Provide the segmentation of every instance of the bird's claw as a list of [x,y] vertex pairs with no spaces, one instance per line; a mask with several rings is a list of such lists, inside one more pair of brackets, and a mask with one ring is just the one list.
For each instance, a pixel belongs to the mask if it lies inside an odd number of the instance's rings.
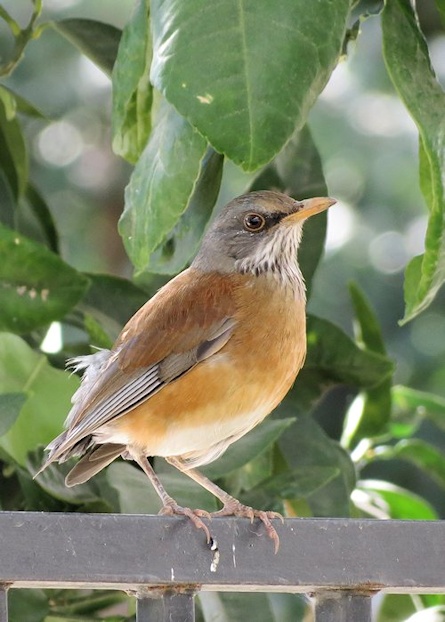
[[248,518],[252,524],[255,518],[257,518],[261,520],[265,527],[267,535],[274,541],[274,552],[277,553],[279,548],[279,536],[274,526],[272,525],[271,520],[275,519],[279,519],[284,522],[283,516],[279,512],[270,511],[256,510],[237,501],[226,503],[221,510],[210,514],[211,517],[234,516],[241,518]]
[[159,513],[161,515],[172,516],[176,515],[188,517],[197,529],[202,529],[206,536],[207,545],[212,541],[210,532],[206,524],[201,519],[202,516],[211,520],[211,514],[203,510],[193,510],[189,508],[181,506],[174,502],[170,502],[165,504]]

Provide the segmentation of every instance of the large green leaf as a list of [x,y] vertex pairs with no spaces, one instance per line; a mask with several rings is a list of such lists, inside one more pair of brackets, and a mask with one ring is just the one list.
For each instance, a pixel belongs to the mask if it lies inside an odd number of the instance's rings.
[[48,117],[38,108],[32,103],[17,93],[9,92],[14,96],[17,112],[32,118],[42,120],[48,120]]
[[416,124],[420,134],[420,170],[421,186],[429,211],[429,219],[425,242],[425,255],[414,258],[407,267],[405,279],[405,299],[406,305],[404,322],[413,318],[430,304],[445,278],[445,237],[444,233],[445,205],[443,171],[445,167],[445,118],[443,112],[445,105],[445,94],[437,81],[429,59],[428,47],[423,37],[410,0],[393,0],[386,2],[382,17],[384,55],[389,74],[400,96]]
[[[307,125],[295,134],[281,151],[259,174],[252,183],[250,190],[276,189],[288,194],[298,200],[316,196],[325,196],[327,192],[320,156],[314,143],[309,129]],[[322,255],[326,234],[327,214],[324,212],[318,216],[309,220],[305,225],[303,239],[298,252],[298,260],[304,276],[307,288],[309,291],[314,273]]]
[[[298,418],[286,434],[281,437],[279,443],[285,457],[292,470],[300,470],[302,476],[312,474],[312,484],[319,477],[318,485],[313,487],[312,492],[308,487],[304,494],[311,493],[308,502],[313,514],[317,516],[349,516],[350,495],[355,485],[355,469],[348,454],[335,442],[331,440],[311,417],[304,416]],[[286,412],[291,413],[293,408],[287,403]],[[302,483],[302,490],[297,492],[297,498],[303,491],[303,480]],[[327,470],[319,471],[320,467]]]
[[[114,510],[102,497],[98,485],[98,476],[83,484],[71,487],[65,486],[65,478],[73,465],[65,463],[61,464],[54,463],[50,465],[34,480],[36,484],[52,497],[60,501],[77,506],[84,506],[90,504],[99,505],[99,511],[108,512]],[[26,463],[29,472],[33,475],[39,470],[44,458],[43,447],[39,448],[28,453]]]
[[23,406],[27,399],[26,393],[22,392],[7,392],[3,393],[0,393],[0,436],[4,435],[14,423],[18,417]]
[[282,0],[278,3],[267,0],[223,0],[209,4],[206,0],[153,0],[152,7],[154,58],[151,73],[153,83],[178,110],[185,117],[208,139],[212,146],[246,169],[253,170],[266,163],[280,150],[295,130],[305,123],[309,109],[323,88],[336,64],[340,53],[349,11],[349,0],[309,2],[305,0]]
[[160,244],[178,221],[188,206],[197,182],[207,145],[201,135],[164,100],[162,100],[155,125],[149,141],[134,170],[125,193],[125,208],[119,223],[119,227],[126,249],[138,273],[147,269],[151,254]]
[[42,622],[46,619],[50,609],[49,600],[49,595],[44,590],[36,589],[16,590],[10,590],[8,597],[8,618],[9,622]]
[[289,414],[302,414],[308,412],[314,404],[329,387],[339,384],[350,384],[361,389],[373,387],[384,381],[393,371],[393,363],[383,355],[359,348],[357,344],[339,328],[328,321],[314,316],[308,316],[307,327],[307,344],[308,348],[306,361],[285,401],[292,406],[292,411],[285,411]]
[[91,284],[80,306],[85,313],[94,317],[113,340],[118,336],[123,326],[132,316],[149,298],[148,294],[128,280],[110,275],[88,273],[87,276]]
[[[162,506],[159,497],[146,476],[141,470],[127,463],[116,462],[107,467],[107,482],[115,489],[118,495],[121,513],[129,513],[157,514]],[[156,469],[164,486],[169,494],[182,505],[193,508],[207,509],[211,511],[216,510],[216,501],[208,492],[189,478],[170,466],[161,459],[156,462]]]
[[297,499],[306,498],[325,486],[335,478],[340,475],[340,470],[338,466],[322,466],[312,465],[310,466],[301,466],[271,477],[263,481],[257,486],[242,495],[243,502],[254,507],[263,507],[268,509],[284,499]]
[[385,446],[375,448],[376,457],[388,459],[400,459],[409,461],[419,467],[443,487],[445,487],[445,457],[442,451],[430,444],[420,439],[403,439],[394,446]]
[[141,470],[139,470],[129,463],[121,462],[114,462],[106,469],[106,475],[109,485],[116,490],[118,497],[120,510],[122,513],[157,514],[162,506],[160,500],[155,490]]
[[15,117],[17,110],[17,102],[15,94],[11,91],[2,85],[0,85],[0,100],[3,106],[5,115],[7,120],[11,120]]
[[394,364],[386,356],[367,350],[361,350],[342,330],[326,320],[309,315],[307,326],[308,351],[305,365],[307,369],[315,368],[326,372],[326,376],[341,382],[363,387],[371,387],[377,385],[390,375],[394,368]]
[[152,52],[149,18],[149,0],[138,0],[135,10],[131,19],[124,28],[115,65],[112,73],[113,91],[113,112],[112,116],[113,146],[114,151],[132,163],[136,162],[146,145],[151,127],[152,86],[149,81],[149,70],[151,62]]
[[37,219],[44,235],[49,248],[55,253],[59,253],[59,239],[55,223],[48,205],[43,197],[34,185],[28,184],[26,191],[26,195],[30,208]]
[[385,594],[382,602],[376,613],[376,622],[399,622],[402,620],[405,622],[409,621],[409,616],[417,611],[417,603],[410,594]]
[[[15,110],[11,102],[7,107],[4,97],[0,99],[0,168],[3,172],[7,180],[16,201],[24,195],[28,181],[28,169],[29,167],[27,151],[20,124],[15,114]],[[3,94],[8,93],[8,91],[3,91]]]
[[0,85],[0,99],[3,103],[5,107],[8,119],[12,119],[16,114],[18,112],[27,116],[38,119],[46,119],[45,115],[29,101],[3,85]]
[[218,460],[202,469],[209,478],[217,478],[243,466],[274,443],[295,420],[291,418],[285,419],[266,419],[262,424],[257,426],[247,434],[235,443],[232,444],[223,455]]
[[18,333],[24,333],[62,318],[83,296],[88,286],[88,279],[80,274],[43,246],[7,228],[0,225],[0,286],[2,301],[0,308],[0,329]]
[[27,398],[15,423],[0,440],[0,444],[19,464],[24,464],[27,452],[41,444],[45,445],[61,432],[64,419],[70,408],[70,399],[79,384],[77,377],[51,367],[44,355],[36,353],[19,337],[6,333],[0,333],[0,393],[24,393]]
[[[438,518],[437,514],[433,507],[424,499],[409,491],[386,481],[374,480],[362,480],[358,482],[357,489],[364,495],[362,500],[365,500],[365,504],[369,511],[367,513],[380,518],[387,518],[409,520],[434,520]],[[362,503],[358,506],[362,508]]]
[[442,21],[442,24],[445,24],[445,0],[436,0],[436,5]]
[[17,203],[5,172],[0,166],[0,222],[6,226],[12,228],[16,227],[17,217]]
[[50,23],[53,27],[84,54],[103,71],[106,75],[111,76],[112,69],[117,56],[119,43],[122,34],[119,29],[111,25],[93,20],[87,19],[71,18]]
[[[375,436],[384,432],[391,416],[391,389],[392,381],[391,377],[385,377],[380,383],[359,395],[349,408],[345,421],[342,443],[348,447],[356,445],[362,438]],[[360,288],[354,283],[350,283],[350,293],[354,308],[357,327],[357,340],[369,351],[385,356],[386,352],[379,324],[369,302]]]
[[223,169],[223,156],[209,147],[202,162],[198,180],[188,206],[176,225],[157,249],[152,254],[149,261],[148,270],[160,274],[175,274],[185,267],[189,260],[194,257],[197,251],[206,226],[211,218],[213,209],[218,195]]
[[415,423],[424,418],[428,418],[444,431],[445,429],[445,400],[443,397],[403,386],[395,386],[392,390],[393,412],[392,416],[395,422],[406,422],[407,417],[409,422]]

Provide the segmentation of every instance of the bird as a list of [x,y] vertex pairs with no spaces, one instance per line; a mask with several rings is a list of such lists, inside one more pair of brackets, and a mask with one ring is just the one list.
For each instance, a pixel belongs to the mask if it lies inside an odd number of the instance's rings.
[[[265,190],[247,193],[232,200],[216,216],[203,237],[200,248],[190,266],[171,280],[140,308],[124,327],[112,348],[71,359],[69,363],[74,371],[83,373],[81,384],[72,399],[72,407],[65,422],[64,431],[47,446],[48,454],[35,478],[52,462],[62,463],[72,457],[81,457],[66,477],[65,484],[70,487],[87,481],[119,456],[137,462],[161,498],[161,514],[187,516],[196,527],[203,530],[209,544],[212,540],[209,528],[202,519],[223,516],[235,516],[261,520],[278,551],[279,536],[271,521],[282,516],[276,512],[254,509],[241,503],[196,469],[215,460],[230,446],[262,421],[284,398],[304,363],[306,352],[306,297],[304,280],[298,262],[303,223],[310,217],[327,209],[337,201],[328,197],[317,197],[298,201],[280,192]],[[161,457],[214,495],[222,504],[222,508],[213,513],[181,506],[167,493],[148,458]]]

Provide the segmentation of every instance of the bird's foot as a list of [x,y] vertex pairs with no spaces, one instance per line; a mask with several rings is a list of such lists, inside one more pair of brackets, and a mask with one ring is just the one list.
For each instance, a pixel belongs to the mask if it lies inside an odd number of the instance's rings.
[[171,516],[175,515],[184,516],[190,519],[191,521],[197,529],[202,529],[206,536],[207,545],[213,541],[209,530],[206,524],[202,521],[202,517],[209,519],[211,519],[211,513],[199,509],[193,510],[189,508],[180,506],[173,500],[172,500],[165,503],[165,504],[158,514],[163,515]]
[[234,499],[234,500],[226,503],[221,510],[210,514],[211,517],[234,516],[244,518],[248,518],[252,523],[255,518],[259,518],[265,526],[267,535],[273,540],[275,553],[277,553],[279,548],[279,537],[277,531],[270,521],[277,518],[284,522],[283,516],[279,512],[269,511],[257,510],[249,506],[247,506]]

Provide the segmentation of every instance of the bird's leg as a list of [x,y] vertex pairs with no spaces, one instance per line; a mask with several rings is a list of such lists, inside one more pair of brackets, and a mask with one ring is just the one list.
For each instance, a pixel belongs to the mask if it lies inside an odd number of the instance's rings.
[[179,515],[188,517],[197,528],[203,530],[206,536],[207,544],[209,544],[212,540],[209,529],[201,519],[202,515],[210,519],[210,514],[202,510],[198,510],[194,511],[189,508],[180,506],[167,492],[153,469],[146,456],[138,454],[132,454],[132,459],[137,462],[149,479],[162,502],[163,507],[159,513],[165,515]]
[[[243,504],[235,498],[226,492],[201,473],[194,469],[187,469],[181,461],[173,457],[165,458],[172,465],[199,484],[220,500],[223,504],[223,508],[216,512],[210,513],[210,517],[232,516],[249,518],[252,523],[255,518],[259,518],[265,526],[267,534],[274,542],[275,553],[277,553],[279,546],[279,537],[275,527],[271,524],[271,519],[279,518],[283,521],[282,515],[277,512],[270,511],[256,510],[249,506]],[[201,511],[197,510],[198,514]]]

